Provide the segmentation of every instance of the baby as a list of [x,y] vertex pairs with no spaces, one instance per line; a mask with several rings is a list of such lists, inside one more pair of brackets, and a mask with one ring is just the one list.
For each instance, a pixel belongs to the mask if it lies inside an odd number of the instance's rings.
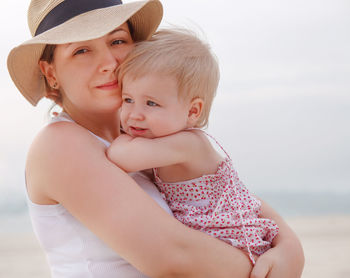
[[[156,184],[178,220],[192,228],[197,229],[247,251],[254,265],[256,256],[260,255],[269,249],[272,241],[279,231],[277,225],[271,220],[259,217],[261,205],[260,201],[251,194],[239,179],[229,156],[219,143],[202,129],[207,126],[210,109],[219,81],[219,70],[217,62],[208,45],[186,30],[164,30],[157,33],[148,41],[138,43],[118,70],[118,78],[122,91],[121,123],[125,134],[118,137],[107,151],[108,158],[127,172],[132,172],[147,169],[153,169]],[[212,145],[209,139],[213,140],[223,152],[225,157],[221,156]]]

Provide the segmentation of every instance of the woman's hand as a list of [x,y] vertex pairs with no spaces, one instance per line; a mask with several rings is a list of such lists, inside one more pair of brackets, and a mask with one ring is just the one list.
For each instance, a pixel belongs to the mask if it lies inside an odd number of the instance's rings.
[[296,235],[280,215],[271,208],[268,204],[261,200],[262,204],[262,213],[259,217],[273,219],[279,227],[279,234],[274,239],[272,243],[272,248],[270,249],[258,258],[249,278],[300,278],[304,264],[304,256],[302,247],[299,240]]
[[303,268],[304,258],[302,254],[300,254],[300,246],[296,245],[291,241],[290,243],[282,242],[278,244],[274,247],[270,249],[258,258],[254,267],[251,273],[250,278],[291,278],[297,278],[301,277],[301,273]]

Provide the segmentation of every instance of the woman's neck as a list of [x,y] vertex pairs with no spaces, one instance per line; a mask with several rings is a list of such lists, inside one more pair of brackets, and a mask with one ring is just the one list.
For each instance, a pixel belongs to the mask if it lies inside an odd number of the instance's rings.
[[119,112],[107,113],[103,114],[85,113],[87,114],[81,113],[71,113],[63,111],[69,115],[72,119],[76,123],[87,129],[96,135],[108,141],[108,142],[112,142],[114,139],[120,135],[120,123]]

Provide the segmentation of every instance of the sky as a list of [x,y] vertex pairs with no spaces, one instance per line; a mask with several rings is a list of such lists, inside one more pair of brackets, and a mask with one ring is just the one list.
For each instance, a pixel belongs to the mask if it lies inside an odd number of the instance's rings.
[[[229,153],[242,180],[252,191],[313,192],[350,192],[350,130],[349,126],[350,112],[350,2],[346,0],[234,0],[230,1],[224,0],[163,0],[164,16],[162,27],[174,25],[192,29],[210,44],[219,61],[221,73],[221,80],[213,106],[208,131],[217,138]],[[0,53],[0,79],[2,100],[0,104],[0,194],[1,198],[21,196],[24,186],[23,180],[25,157],[31,142],[44,123],[50,103],[44,100],[35,108],[25,101],[13,84],[7,72],[6,59],[11,48],[30,38],[25,16],[30,1],[3,0],[0,15],[1,36]]]

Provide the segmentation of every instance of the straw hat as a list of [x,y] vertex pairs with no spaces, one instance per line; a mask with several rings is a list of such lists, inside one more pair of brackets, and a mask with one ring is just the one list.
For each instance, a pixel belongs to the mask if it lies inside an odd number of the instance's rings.
[[89,40],[101,37],[110,32],[128,20],[129,20],[133,28],[135,40],[144,40],[149,38],[156,30],[161,20],[163,13],[162,6],[159,0],[151,0],[132,2],[124,4],[119,0],[32,0],[29,7],[28,14],[28,24],[33,38],[12,49],[8,57],[7,64],[10,75],[17,88],[30,103],[35,106],[45,93],[45,80],[39,69],[38,62],[46,45],[49,44],[61,44],[73,42]]

